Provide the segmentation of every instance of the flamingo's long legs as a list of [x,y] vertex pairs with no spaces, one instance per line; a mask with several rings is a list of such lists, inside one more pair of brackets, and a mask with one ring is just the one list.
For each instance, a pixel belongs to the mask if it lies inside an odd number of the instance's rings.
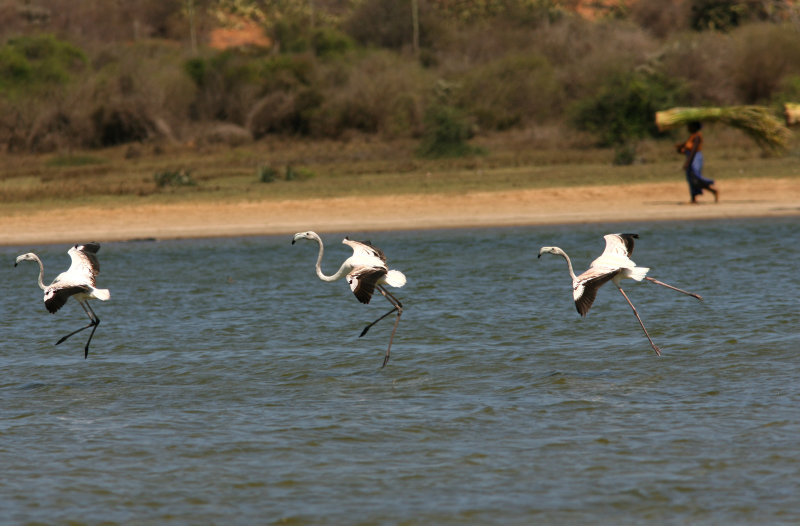
[[89,337],[85,346],[85,360],[88,356],[89,346],[100,320],[95,313],[89,304],[83,301],[78,300],[79,303],[89,317],[91,321],[89,324],[70,333],[58,340],[55,345],[59,345],[70,337],[90,327],[93,327]]
[[651,345],[654,350],[658,356],[661,356],[661,352],[659,347],[654,343],[646,329],[636,309],[622,288],[618,284],[617,286],[618,290],[620,291],[632,309],[634,314],[639,322],[639,323]]
[[390,351],[394,336],[402,314],[403,308],[402,303],[388,291],[380,285],[376,285],[376,289],[393,305],[393,308],[365,327],[359,337],[365,336],[369,329],[383,319],[395,312],[397,312],[396,318],[382,366],[382,369],[388,363],[390,356]]
[[645,276],[647,277],[643,278],[654,283],[665,287],[682,293],[695,298],[701,301],[704,299],[700,295],[686,291],[681,289],[665,283],[650,277]]

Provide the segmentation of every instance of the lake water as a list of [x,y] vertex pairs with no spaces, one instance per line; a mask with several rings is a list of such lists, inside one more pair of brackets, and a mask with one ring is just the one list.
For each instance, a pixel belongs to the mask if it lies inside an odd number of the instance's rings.
[[[362,326],[390,308],[380,295],[369,306],[358,303],[344,282],[323,283],[314,275],[315,243],[290,244],[291,236],[102,244],[99,286],[111,289],[111,302],[92,302],[101,320],[86,361],[82,357],[88,330],[55,347],[56,339],[88,322],[79,305],[72,300],[54,316],[45,311],[32,262],[13,268],[14,256],[34,249],[44,260],[47,283],[68,266],[67,246],[0,247],[2,269],[0,383],[0,523],[97,524],[506,524],[800,524],[800,220],[796,219],[659,223],[347,234],[372,240],[409,279],[396,293],[406,306],[386,369],[379,369],[393,322],[389,318],[358,339]],[[558,245],[569,253],[579,273],[602,251],[605,232],[639,232],[633,259],[656,278],[703,295],[704,303],[653,284],[628,282],[623,285],[664,357],[656,358],[623,297],[610,282],[602,288],[587,319],[576,314],[564,260],[548,255],[536,260],[540,245]],[[339,234],[328,234],[323,270],[332,274],[350,253]]]

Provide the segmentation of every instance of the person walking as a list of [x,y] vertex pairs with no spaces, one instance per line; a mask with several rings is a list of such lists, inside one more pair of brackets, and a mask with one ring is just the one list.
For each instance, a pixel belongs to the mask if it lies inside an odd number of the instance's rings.
[[690,204],[697,204],[696,198],[703,193],[705,189],[709,190],[714,196],[715,203],[719,201],[719,193],[718,189],[714,187],[714,180],[703,177],[702,172],[704,159],[702,151],[703,145],[703,139],[701,131],[702,127],[701,123],[697,121],[688,122],[688,130],[690,135],[686,142],[677,144],[676,148],[678,152],[687,156],[683,166],[685,171],[690,193]]

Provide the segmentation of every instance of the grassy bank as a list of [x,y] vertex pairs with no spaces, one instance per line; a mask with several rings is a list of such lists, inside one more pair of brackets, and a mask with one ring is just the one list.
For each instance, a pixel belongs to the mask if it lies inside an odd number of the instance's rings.
[[[337,141],[261,141],[237,148],[141,145],[53,155],[6,155],[0,169],[0,201],[5,214],[47,207],[65,207],[89,204],[104,207],[128,204],[319,198],[349,195],[384,195],[418,193],[455,193],[588,185],[630,184],[682,180],[681,159],[666,141],[643,142],[638,148],[639,162],[629,166],[613,166],[611,150],[586,147],[562,150],[524,134],[505,134],[485,138],[478,144],[488,153],[461,159],[427,160],[414,157],[415,141],[382,142],[365,140]],[[769,177],[800,179],[797,140],[790,151],[782,157],[766,157],[745,139],[724,130],[709,133],[707,153],[707,174],[723,185],[729,179]]]

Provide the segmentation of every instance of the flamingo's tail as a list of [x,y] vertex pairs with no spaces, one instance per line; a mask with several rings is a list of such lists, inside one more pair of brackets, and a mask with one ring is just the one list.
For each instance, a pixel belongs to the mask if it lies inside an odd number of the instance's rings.
[[637,281],[642,281],[645,277],[648,272],[649,272],[650,268],[646,267],[637,267],[639,266],[627,269],[627,273],[629,278]]
[[406,278],[404,274],[399,271],[395,270],[389,270],[385,278],[386,284],[387,284],[393,287],[403,287],[406,283]]
[[106,301],[110,299],[111,295],[109,289],[100,289],[94,288],[91,293],[92,297],[98,299],[102,301]]

